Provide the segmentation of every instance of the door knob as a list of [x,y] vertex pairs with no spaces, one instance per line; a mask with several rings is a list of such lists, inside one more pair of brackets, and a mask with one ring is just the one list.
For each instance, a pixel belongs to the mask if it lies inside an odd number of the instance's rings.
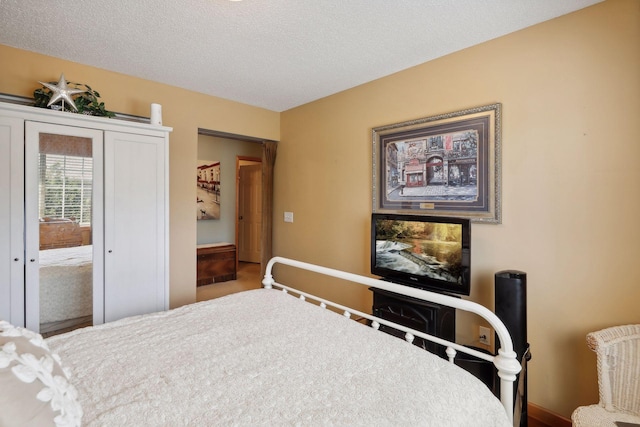
[[14,261],[17,261],[15,262],[19,261],[19,258],[14,258]]

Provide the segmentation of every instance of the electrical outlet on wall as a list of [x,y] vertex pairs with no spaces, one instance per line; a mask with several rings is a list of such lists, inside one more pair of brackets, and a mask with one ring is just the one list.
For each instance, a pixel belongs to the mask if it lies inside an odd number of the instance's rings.
[[491,345],[491,329],[486,327],[480,326],[479,329],[479,343],[487,345]]

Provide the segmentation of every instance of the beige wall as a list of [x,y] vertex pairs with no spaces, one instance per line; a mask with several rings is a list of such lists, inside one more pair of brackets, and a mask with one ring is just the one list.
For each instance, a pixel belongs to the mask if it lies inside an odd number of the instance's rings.
[[[292,257],[358,273],[368,273],[369,217],[371,210],[371,127],[497,102],[503,103],[503,223],[499,225],[473,224],[473,300],[492,306],[493,274],[502,269],[518,269],[528,272],[529,339],[533,355],[530,367],[530,401],[567,416],[577,404],[596,402],[595,358],[586,348],[583,337],[588,331],[619,323],[640,322],[637,307],[640,271],[633,268],[639,254],[640,231],[636,225],[640,212],[640,170],[636,163],[640,154],[640,1],[634,0],[607,0],[606,2],[280,114],[0,45],[0,92],[30,96],[40,80],[57,80],[61,71],[71,80],[87,83],[100,92],[109,110],[147,116],[150,102],[162,103],[164,124],[175,128],[171,138],[171,306],[194,302],[196,223],[193,217],[193,166],[196,161],[197,127],[280,141],[276,163],[274,222],[274,254]],[[367,291],[337,289],[333,283],[326,283],[330,294],[366,309],[371,302]],[[282,223],[283,211],[294,211],[295,223]],[[471,326],[459,335],[472,337]]]
[[[503,269],[519,269],[528,273],[528,334],[533,356],[530,366],[529,401],[568,417],[576,405],[597,402],[595,356],[586,349],[585,333],[611,325],[640,321],[640,270],[634,267],[639,258],[640,169],[640,3],[636,0],[610,0],[592,7],[471,48],[281,114],[282,129],[275,174],[274,253],[358,273],[368,273],[369,218],[371,211],[371,128],[496,102],[503,103],[502,159],[503,181],[503,221],[502,225],[474,224],[472,230],[472,299],[493,306],[493,273]],[[345,294],[330,288],[343,299],[368,306],[370,296],[356,291]],[[295,223],[282,222],[283,211],[294,211]]]
[[29,97],[33,95],[33,90],[39,87],[38,81],[57,81],[63,71],[67,80],[88,84],[102,95],[101,99],[109,110],[148,117],[151,102],[162,103],[163,124],[174,128],[170,138],[170,292],[171,306],[174,307],[195,301],[196,259],[196,223],[194,206],[196,191],[194,183],[197,152],[198,128],[213,130],[278,141],[280,132],[279,114],[274,112],[157,83],[0,45],[0,92]]

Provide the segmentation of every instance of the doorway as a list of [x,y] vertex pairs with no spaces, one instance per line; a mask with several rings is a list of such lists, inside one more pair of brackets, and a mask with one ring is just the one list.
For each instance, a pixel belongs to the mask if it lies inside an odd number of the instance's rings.
[[236,235],[237,257],[238,262],[261,263],[261,246],[262,240],[261,236],[262,220],[262,166],[261,159],[248,157],[238,156],[236,164],[236,213]]
[[[272,255],[273,181],[273,172],[277,142],[246,136],[198,128],[198,156],[205,155],[221,161],[222,188],[221,197],[221,218],[214,221],[197,221],[197,244],[201,245],[219,242],[236,243],[236,271],[240,273],[244,267],[253,267],[246,262],[238,263],[239,259],[243,260],[248,259],[255,262],[261,273]],[[260,186],[259,191],[251,190],[246,198],[253,201],[253,207],[248,209],[249,213],[257,213],[257,221],[249,220],[244,224],[240,224],[238,212],[240,195],[240,163],[244,175],[245,166],[259,166],[260,172],[257,167],[246,169],[246,180],[259,182]],[[250,243],[248,253],[243,249],[240,259],[238,252],[240,246],[246,247],[245,243]],[[224,183],[230,183],[236,178],[235,188]],[[236,168],[224,166],[236,163]],[[244,214],[243,220],[248,219]]]

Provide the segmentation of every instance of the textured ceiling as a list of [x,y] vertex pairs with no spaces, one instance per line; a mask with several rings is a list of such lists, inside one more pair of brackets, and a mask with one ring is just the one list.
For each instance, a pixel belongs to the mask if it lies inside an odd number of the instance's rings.
[[[376,79],[427,61],[597,3],[602,0],[198,0],[116,0],[98,1],[76,0],[0,0],[0,44],[19,48],[277,111],[283,111]],[[66,76],[72,80],[82,80],[80,76]],[[57,80],[57,75],[42,76]]]

